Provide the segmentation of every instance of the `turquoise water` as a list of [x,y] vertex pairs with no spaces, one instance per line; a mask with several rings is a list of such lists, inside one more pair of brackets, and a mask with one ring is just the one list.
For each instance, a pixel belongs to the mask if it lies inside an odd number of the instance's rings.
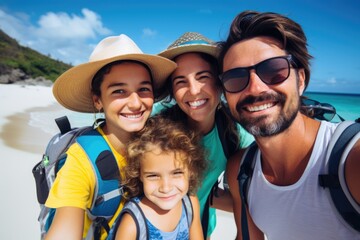
[[[346,120],[354,120],[360,117],[360,94],[347,94],[325,93],[311,92],[307,92],[303,95],[311,99],[318,101],[322,103],[328,103],[332,105],[336,108],[337,113]],[[341,121],[340,120],[336,115],[333,120],[335,122]]]

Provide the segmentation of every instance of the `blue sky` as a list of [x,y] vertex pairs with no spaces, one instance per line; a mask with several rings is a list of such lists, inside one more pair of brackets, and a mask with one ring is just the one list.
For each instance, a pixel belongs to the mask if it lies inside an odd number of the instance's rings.
[[314,57],[312,64],[312,74],[308,91],[313,91],[347,93],[360,93],[360,0],[203,0],[184,0],[180,1],[170,0],[159,1],[153,0],[122,0],[114,1],[104,0],[100,1],[90,0],[33,0],[28,2],[16,0],[1,0],[0,5],[0,28],[23,45],[30,47],[44,54],[71,64],[77,64],[86,62],[95,45],[102,39],[108,36],[124,33],[131,37],[145,53],[156,54],[163,50],[184,32],[191,31],[199,32],[215,41],[224,40],[227,35],[229,26],[234,17],[243,10],[271,11],[284,14],[301,24],[308,38],[309,50]]

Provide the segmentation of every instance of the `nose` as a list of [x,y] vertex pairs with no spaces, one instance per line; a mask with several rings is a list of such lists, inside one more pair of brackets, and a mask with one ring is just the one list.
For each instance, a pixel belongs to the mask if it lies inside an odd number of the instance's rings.
[[136,92],[132,92],[134,93],[131,93],[128,99],[128,104],[127,104],[129,108],[133,110],[135,109],[135,110],[140,108],[142,103],[140,98],[139,96]]
[[268,90],[269,88],[267,84],[262,81],[256,73],[254,69],[253,68],[250,72],[249,81],[248,85],[245,90],[251,93],[252,94],[257,95],[255,94],[261,93]]
[[189,85],[189,91],[191,95],[196,95],[200,93],[201,89],[201,83],[195,79],[193,77],[191,80],[190,78]]
[[162,177],[161,182],[159,189],[159,192],[166,193],[170,192],[172,189],[172,184],[170,179],[168,178],[163,178]]

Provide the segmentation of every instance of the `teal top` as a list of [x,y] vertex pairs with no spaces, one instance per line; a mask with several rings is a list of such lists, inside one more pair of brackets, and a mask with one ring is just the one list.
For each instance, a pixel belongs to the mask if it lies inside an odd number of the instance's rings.
[[[208,194],[209,195],[213,185],[226,168],[227,159],[223,150],[221,142],[216,125],[208,134],[203,137],[202,141],[208,155],[209,167],[203,178],[202,184],[197,193],[200,203],[200,213],[202,217]],[[253,136],[246,131],[239,125],[240,142],[239,147],[244,148],[250,145],[254,140]],[[210,208],[209,213],[208,232],[208,236],[211,235],[215,228],[216,224],[216,212],[214,208]]]
[[[227,159],[223,150],[220,138],[219,137],[218,130],[215,123],[214,128],[207,134],[203,137],[202,141],[208,157],[208,171],[204,174],[204,178],[200,187],[198,190],[197,194],[200,204],[200,217],[202,218],[207,198],[208,194],[209,195],[214,183],[218,180],[219,177],[225,170],[227,162]],[[238,124],[237,124],[240,140],[239,147],[244,148],[250,145],[254,140],[253,136],[251,135],[244,129]],[[209,208],[208,234],[206,235],[210,236],[214,230],[216,226],[216,212],[214,208]],[[160,103],[156,103],[153,107],[152,115],[159,113],[166,107]],[[171,104],[168,106],[171,107]]]

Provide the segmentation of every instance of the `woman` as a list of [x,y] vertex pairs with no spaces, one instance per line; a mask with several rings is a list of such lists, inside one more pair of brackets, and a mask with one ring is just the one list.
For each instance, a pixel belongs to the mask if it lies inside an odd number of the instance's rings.
[[[102,135],[108,144],[116,160],[121,175],[122,169],[126,164],[123,154],[125,146],[132,133],[142,129],[151,112],[154,99],[157,95],[158,88],[162,86],[168,76],[175,68],[176,64],[162,57],[144,54],[130,38],[123,35],[105,38],[96,46],[90,57],[90,62],[76,66],[63,73],[56,81],[53,88],[54,95],[58,102],[70,110],[81,112],[103,112],[105,116],[105,122],[96,129]],[[46,202],[47,207],[56,208],[55,217],[45,239],[73,239],[92,238],[92,232],[88,232],[92,223],[87,211],[91,206],[96,182],[94,173],[83,149],[75,142],[67,152],[67,160],[59,172],[52,187]],[[113,218],[109,222],[110,227],[123,206],[122,202]],[[104,239],[107,235],[103,228],[100,233],[100,239]]]
[[[162,97],[169,95],[167,99],[155,106],[154,113],[160,112],[165,115],[175,120],[181,121],[185,121],[190,128],[200,131],[203,136],[202,142],[206,149],[208,155],[209,167],[201,186],[197,193],[200,203],[201,215],[203,222],[204,235],[209,238],[216,225],[216,216],[215,209],[211,208],[207,209],[207,205],[210,203],[212,207],[228,211],[232,211],[232,204],[230,196],[224,192],[217,193],[223,197],[216,197],[211,199],[213,186],[217,184],[218,179],[225,170],[227,159],[238,147],[243,148],[248,146],[253,141],[253,137],[233,121],[226,113],[224,103],[221,99],[222,93],[221,83],[218,77],[218,63],[217,58],[219,50],[216,46],[214,42],[197,33],[192,32],[188,32],[184,34],[159,55],[167,58],[176,62],[178,66],[168,79],[167,84],[167,91],[162,91]],[[173,104],[175,99],[176,105]]]

